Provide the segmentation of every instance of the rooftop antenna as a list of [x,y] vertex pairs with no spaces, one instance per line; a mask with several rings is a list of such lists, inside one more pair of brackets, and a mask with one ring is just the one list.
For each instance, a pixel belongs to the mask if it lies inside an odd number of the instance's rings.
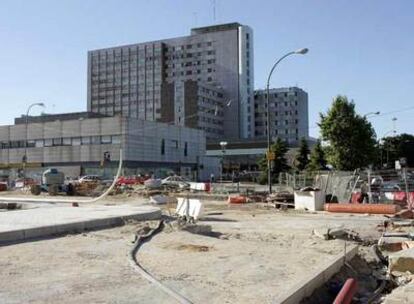
[[216,23],[216,0],[212,0],[212,4],[213,16],[213,23]]
[[198,21],[197,19],[198,15],[197,17],[197,12],[193,12],[194,22],[194,27],[197,27],[198,25]]

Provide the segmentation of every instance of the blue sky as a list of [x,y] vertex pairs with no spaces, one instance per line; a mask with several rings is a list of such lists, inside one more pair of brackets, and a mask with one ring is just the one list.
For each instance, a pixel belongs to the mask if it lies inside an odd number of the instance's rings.
[[[414,1],[409,0],[391,1],[325,0],[282,1],[272,0],[216,0],[216,16],[214,21],[212,0],[137,0],[133,1],[85,0],[38,0],[34,1],[0,0],[0,125],[13,123],[13,118],[24,113],[29,103],[43,100],[47,105],[46,112],[53,113],[86,110],[86,76],[87,50],[111,46],[188,35],[191,27],[236,21],[253,27],[255,38],[255,88],[263,88],[270,68],[274,61],[286,52],[302,47],[310,48],[308,55],[291,57],[282,63],[272,78],[272,86],[276,87],[297,85],[309,93],[311,135],[318,136],[318,129],[314,127],[319,117],[318,112],[326,111],[335,95],[344,94],[355,101],[359,113],[363,114],[374,111],[381,111],[384,115],[369,118],[380,137],[393,128],[392,117],[397,117],[396,127],[398,132],[414,133],[414,128],[410,118],[414,115],[413,91],[414,87]],[[40,112],[37,108],[32,114]]]

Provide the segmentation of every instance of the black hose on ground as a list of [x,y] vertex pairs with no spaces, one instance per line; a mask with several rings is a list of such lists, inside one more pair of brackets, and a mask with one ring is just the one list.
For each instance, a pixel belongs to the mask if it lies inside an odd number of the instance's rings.
[[142,276],[147,280],[156,285],[166,293],[175,299],[180,303],[185,304],[192,304],[192,302],[180,294],[162,283],[154,277],[141,266],[137,260],[136,256],[139,249],[144,243],[150,241],[155,235],[163,230],[164,226],[164,222],[165,221],[161,220],[156,228],[150,231],[144,235],[136,235],[136,239],[133,247],[130,251],[129,256],[129,260],[132,267]]

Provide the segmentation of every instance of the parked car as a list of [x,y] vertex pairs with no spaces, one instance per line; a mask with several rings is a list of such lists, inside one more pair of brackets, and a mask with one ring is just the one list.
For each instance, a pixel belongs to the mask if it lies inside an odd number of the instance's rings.
[[103,179],[99,176],[95,175],[88,175],[84,176],[79,179],[79,183],[90,182],[101,182],[102,180]]
[[170,176],[161,180],[161,184],[164,186],[175,188],[184,189],[186,189],[190,188],[190,182],[186,179],[180,176]]

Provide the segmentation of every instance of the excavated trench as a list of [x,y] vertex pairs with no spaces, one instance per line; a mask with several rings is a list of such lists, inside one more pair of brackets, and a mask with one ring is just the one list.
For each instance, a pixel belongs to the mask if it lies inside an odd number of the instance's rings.
[[399,284],[391,277],[387,273],[388,264],[387,259],[382,256],[374,246],[366,247],[361,246],[358,254],[351,260],[343,265],[339,271],[324,284],[318,288],[308,297],[302,299],[301,304],[316,304],[333,303],[338,294],[344,285],[347,279],[352,278],[357,281],[357,291],[353,297],[352,303],[383,303],[382,298],[394,289],[399,287]]

